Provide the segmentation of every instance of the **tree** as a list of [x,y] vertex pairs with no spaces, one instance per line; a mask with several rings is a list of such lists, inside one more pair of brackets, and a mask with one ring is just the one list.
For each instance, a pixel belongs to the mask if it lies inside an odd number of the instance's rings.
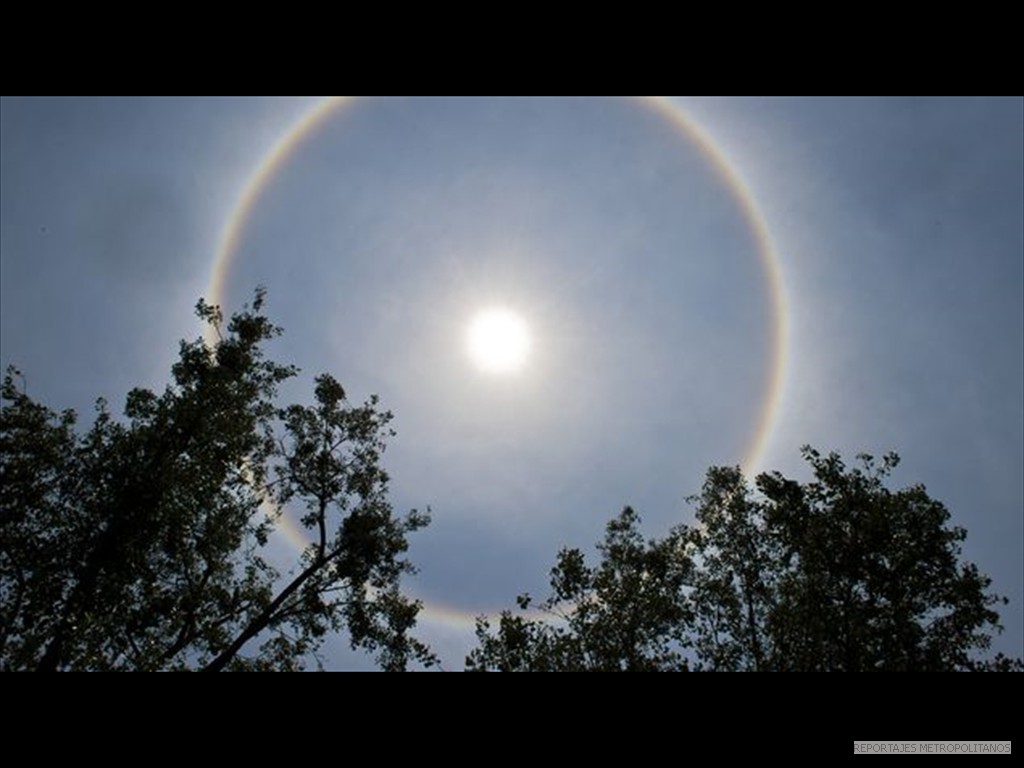
[[989,593],[990,579],[961,559],[962,528],[948,526],[950,513],[919,484],[893,492],[884,483],[899,460],[889,453],[878,466],[871,456],[860,455],[861,467],[847,469],[840,456],[803,449],[815,480],[802,484],[776,473],[759,475],[754,492],[738,467],[712,467],[700,494],[690,499],[696,506],[696,525],[675,527],[665,540],[642,545],[631,509],[610,524],[598,567],[591,570],[578,550],[563,550],[551,577],[554,595],[543,608],[560,607],[561,624],[504,613],[495,635],[485,619],[478,620],[478,645],[466,660],[472,669],[617,669],[782,670],[1022,670],[1022,661],[1001,655],[985,660],[993,632],[1001,629],[994,606],[1006,600]]
[[[607,525],[604,541],[597,546],[603,557],[598,567],[587,567],[583,553],[577,549],[562,549],[551,573],[552,595],[539,606],[554,621],[518,616],[506,610],[501,615],[496,636],[491,634],[489,621],[483,617],[477,620],[478,647],[466,658],[466,668],[475,671],[654,671],[686,669],[687,663],[681,652],[686,640],[682,633],[690,622],[689,609],[682,590],[691,566],[682,551],[683,540],[674,533],[662,541],[645,544],[639,531],[639,516],[629,506]],[[526,593],[518,598],[519,609],[527,610],[532,599]]]
[[[379,410],[376,397],[358,408],[348,404],[343,388],[328,375],[317,377],[314,406],[276,406],[277,387],[298,371],[266,359],[260,345],[281,332],[263,316],[264,291],[258,289],[254,302],[232,317],[225,331],[220,310],[200,300],[196,313],[216,330],[218,342],[182,342],[171,385],[160,395],[138,388],[127,395],[124,421],[115,420],[101,399],[93,427],[79,436],[74,412],[54,413],[17,388],[17,371],[9,369],[2,386],[0,417],[0,667],[6,670],[296,669],[317,652],[327,632],[347,628],[352,646],[374,650],[384,669],[403,669],[410,660],[433,663],[428,649],[409,634],[420,605],[399,593],[400,576],[413,568],[404,558],[407,534],[429,522],[417,512],[396,519],[386,499],[388,477],[379,464],[392,414]],[[300,503],[306,510],[301,523],[314,534],[296,569],[282,577],[261,555],[278,517]]]

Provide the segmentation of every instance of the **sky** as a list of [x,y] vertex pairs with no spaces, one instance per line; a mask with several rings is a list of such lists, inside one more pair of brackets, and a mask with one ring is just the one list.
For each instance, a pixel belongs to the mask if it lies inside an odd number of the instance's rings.
[[[805,444],[844,454],[899,452],[893,485],[923,484],[969,532],[963,554],[993,578],[992,590],[1010,598],[994,649],[1024,655],[1024,98],[317,99],[313,98],[7,98],[0,99],[0,362],[22,369],[31,395],[55,408],[73,407],[86,416],[99,395],[118,407],[133,386],[163,389],[180,340],[203,332],[191,309],[203,295],[234,311],[265,284],[268,315],[286,331],[269,349],[276,360],[298,364],[303,374],[283,390],[284,399],[309,402],[316,373],[332,373],[357,403],[375,392],[396,418],[385,460],[395,512],[431,507],[433,523],[412,536],[409,557],[420,568],[407,590],[426,604],[417,629],[450,669],[460,669],[473,640],[473,617],[513,607],[517,593],[545,596],[549,569],[562,545],[589,549],[626,503],[640,512],[648,538],[694,519],[685,498],[698,492],[709,465],[736,465],[809,479],[798,449]],[[514,311],[529,330],[530,346],[520,368],[504,375],[481,370],[467,351],[466,333],[476,313],[495,306]],[[364,670],[371,663],[336,638],[324,649],[327,667]],[[272,545],[282,564],[296,553],[295,533],[283,532]]]

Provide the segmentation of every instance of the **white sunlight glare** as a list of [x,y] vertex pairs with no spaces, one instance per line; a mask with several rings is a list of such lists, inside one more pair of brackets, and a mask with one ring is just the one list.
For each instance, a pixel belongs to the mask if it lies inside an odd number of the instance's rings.
[[481,371],[494,374],[509,374],[521,369],[528,355],[530,346],[530,337],[528,328],[524,320],[513,311],[502,308],[491,308],[478,312],[470,324],[467,336],[467,346],[470,357]]

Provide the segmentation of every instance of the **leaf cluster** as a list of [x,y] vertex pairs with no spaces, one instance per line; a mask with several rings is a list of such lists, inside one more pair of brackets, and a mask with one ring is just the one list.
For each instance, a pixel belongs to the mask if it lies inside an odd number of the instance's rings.
[[[892,492],[884,483],[899,460],[891,453],[878,465],[870,455],[858,455],[860,466],[848,469],[838,454],[823,455],[807,446],[803,452],[815,479],[803,484],[775,472],[759,475],[752,490],[738,467],[711,467],[700,493],[689,500],[696,506],[696,525],[679,525],[663,540],[642,541],[638,516],[629,508],[608,524],[597,567],[588,566],[580,550],[564,549],[551,573],[552,596],[541,605],[541,617],[504,611],[495,630],[484,616],[477,620],[477,644],[466,660],[468,669],[511,671],[540,670],[895,671],[1021,670],[1020,659],[984,658],[993,633],[1001,629],[995,607],[1006,600],[988,592],[992,580],[961,559],[965,529],[949,525],[950,513],[919,484]],[[520,609],[529,607],[530,597],[519,597]]]
[[[315,406],[277,406],[278,386],[298,371],[265,358],[263,344],[281,332],[263,315],[264,292],[258,289],[254,300],[224,326],[220,310],[200,300],[195,311],[216,332],[217,341],[182,342],[170,385],[160,394],[137,388],[127,395],[123,419],[115,418],[101,399],[92,428],[79,435],[74,412],[54,413],[18,388],[19,372],[8,369],[0,394],[0,669],[13,670],[295,669],[314,657],[328,631],[348,629],[353,646],[372,649],[386,669],[404,668],[411,659],[432,663],[428,649],[408,634],[420,605],[400,595],[399,579],[412,568],[403,558],[407,534],[429,522],[425,514],[396,519],[387,501],[387,476],[380,465],[390,414],[379,409],[376,399],[351,407],[340,385],[327,375],[316,379]],[[281,575],[261,554],[279,517],[297,505],[306,509],[302,522],[313,540],[292,572]]]

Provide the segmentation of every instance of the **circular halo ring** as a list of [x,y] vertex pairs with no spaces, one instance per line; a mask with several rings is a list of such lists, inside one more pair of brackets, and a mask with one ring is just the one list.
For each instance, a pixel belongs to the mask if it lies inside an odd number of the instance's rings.
[[[630,101],[661,116],[698,149],[728,190],[743,214],[754,238],[758,257],[764,274],[772,311],[770,363],[765,388],[754,429],[740,462],[743,471],[749,475],[757,471],[775,423],[785,384],[789,359],[788,338],[789,320],[788,305],[778,256],[763,215],[747,184],[709,135],[676,103],[665,97],[631,97]],[[358,97],[329,97],[320,102],[287,129],[260,161],[245,183],[221,233],[207,290],[210,304],[221,305],[238,244],[257,203],[278,172],[311,135],[334,115],[356,101]],[[470,612],[434,601],[424,602],[420,617],[448,626],[472,627],[479,612]],[[282,517],[280,527],[289,542],[301,550],[308,544],[303,532],[287,518]]]

